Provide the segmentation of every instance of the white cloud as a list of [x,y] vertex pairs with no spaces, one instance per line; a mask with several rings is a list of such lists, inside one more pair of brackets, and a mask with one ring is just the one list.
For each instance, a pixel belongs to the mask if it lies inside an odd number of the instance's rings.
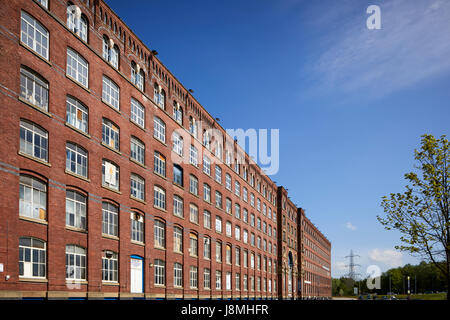
[[357,229],[358,228],[351,223],[352,222],[347,222],[346,224],[346,228],[351,230],[353,231]]
[[341,261],[337,261],[335,264],[333,272],[334,271],[346,271],[347,269],[346,263]]
[[[441,74],[450,71],[450,42],[448,38],[450,31],[450,1],[434,0],[389,0],[380,5],[381,11],[381,30],[367,30],[365,18],[370,17],[363,11],[357,15],[348,23],[342,23],[338,28],[331,31],[331,36],[325,40],[332,42],[312,64],[311,70],[318,83],[318,90],[327,89],[336,89],[345,93],[358,91],[370,96],[382,96],[412,85],[418,82]],[[341,17],[342,21],[347,21],[349,16]]]
[[369,252],[369,257],[372,261],[377,262],[383,263],[390,267],[398,267],[402,265],[403,263],[403,255],[401,252],[390,249],[381,250],[381,249],[376,248],[370,251]]

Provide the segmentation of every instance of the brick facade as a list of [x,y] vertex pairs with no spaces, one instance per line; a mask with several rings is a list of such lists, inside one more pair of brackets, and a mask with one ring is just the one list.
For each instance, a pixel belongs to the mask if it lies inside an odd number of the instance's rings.
[[[296,234],[289,235],[296,245],[282,240],[282,219],[286,214],[295,217],[298,209],[288,200],[288,210],[282,206],[288,192],[270,180],[191,94],[160,62],[156,52],[148,49],[102,0],[73,1],[88,24],[86,41],[67,26],[67,2],[56,0],[41,1],[19,0],[4,3],[0,16],[0,71],[0,102],[2,106],[0,121],[0,213],[0,262],[3,266],[0,279],[0,298],[101,298],[234,299],[274,299],[292,297],[297,298],[298,243],[298,219],[290,221],[291,227],[297,223]],[[45,242],[45,277],[19,276],[19,240],[22,236]],[[21,214],[19,189],[20,177],[33,177],[45,185],[45,209],[39,209],[39,219]],[[20,121],[28,121],[48,133],[48,156],[43,160],[21,150]],[[21,16],[24,12],[48,30],[48,58],[39,55],[21,38]],[[21,93],[21,68],[38,75],[48,83],[48,109],[43,109]],[[66,224],[66,195],[71,189],[86,198],[86,228],[75,228]],[[70,281],[66,280],[66,247],[70,244],[86,250],[86,276],[83,280]],[[69,97],[80,101],[88,110],[88,128],[85,132],[67,123],[66,107]],[[79,175],[68,170],[66,143],[77,145],[87,152],[87,175]],[[85,87],[67,73],[68,48],[77,52],[88,64],[88,79]],[[104,233],[102,205],[108,203],[118,207],[118,233],[113,236]],[[104,281],[102,274],[102,256],[114,251],[118,256],[118,281]],[[119,187],[116,191],[102,183],[102,160],[108,160],[119,168]],[[102,97],[104,75],[120,87],[119,108],[115,108]],[[131,293],[132,281],[130,262],[134,256],[142,260],[143,291]],[[102,139],[102,119],[110,120],[119,131],[119,145],[117,150]],[[118,69],[103,57],[104,36],[112,40],[119,53]],[[136,137],[145,144],[145,163],[141,164],[131,158],[130,137]],[[132,218],[136,213],[144,218],[144,239],[140,242],[131,240]],[[144,200],[129,195],[132,173],[144,178]],[[131,115],[131,99],[138,101],[145,108],[144,127],[137,125]],[[165,224],[165,247],[155,246],[154,228],[156,220]],[[165,280],[163,285],[155,284],[155,259],[165,262]],[[172,134],[175,130],[183,136],[183,156],[172,151]],[[174,252],[174,226],[183,229],[183,249],[181,253]],[[138,65],[144,74],[143,89],[131,81],[132,67]],[[165,141],[154,136],[154,116],[165,122]],[[154,200],[154,186],[165,189],[165,208],[156,207]],[[155,172],[155,150],[165,158],[165,174]],[[183,265],[182,286],[174,286],[174,263]],[[183,217],[174,215],[173,200],[175,194],[183,199]],[[290,253],[293,257],[292,276],[292,293],[288,292],[286,276]],[[190,266],[198,267],[198,285],[192,288],[190,281]],[[198,149],[198,165],[189,164],[191,143]],[[174,182],[174,164],[183,169],[182,185]],[[198,238],[198,255],[189,251],[191,234]],[[190,175],[198,179],[198,195],[190,192]],[[216,130],[209,141],[211,148],[202,140],[203,130]],[[210,258],[204,258],[204,238],[211,239]],[[190,204],[198,207],[198,221],[190,221]],[[216,240],[222,243],[222,262],[216,262]],[[203,168],[203,155],[212,160],[209,175]],[[182,117],[176,121],[173,110],[176,103],[182,107]],[[210,289],[204,286],[204,269],[210,269]],[[196,121],[198,137],[193,137],[189,130],[192,119]],[[211,214],[211,226],[205,226],[203,216],[205,210]],[[231,264],[226,262],[226,245],[232,246]],[[222,233],[215,230],[216,215],[222,219]],[[157,104],[157,92],[165,93],[165,104]],[[221,288],[216,289],[216,270],[222,274]],[[210,186],[210,199],[204,199],[204,183]],[[222,194],[222,206],[216,206],[216,190]],[[220,184],[216,179],[216,165],[222,169]],[[230,213],[225,211],[227,197],[233,205]],[[231,190],[226,188],[226,174],[231,176]],[[226,221],[232,224],[231,236],[226,234]],[[227,288],[226,273],[231,273],[231,289]],[[248,266],[244,266],[244,252],[248,252]],[[240,250],[240,262],[236,261],[236,247]],[[252,253],[256,259],[254,268],[250,266]],[[230,152],[231,163],[226,163],[226,151]],[[236,236],[235,226],[240,228],[240,240]],[[243,240],[244,230],[249,233],[247,241]],[[217,156],[217,148],[221,148],[222,155]],[[240,208],[240,215],[236,213],[236,203]],[[254,233],[255,244],[250,243]]]

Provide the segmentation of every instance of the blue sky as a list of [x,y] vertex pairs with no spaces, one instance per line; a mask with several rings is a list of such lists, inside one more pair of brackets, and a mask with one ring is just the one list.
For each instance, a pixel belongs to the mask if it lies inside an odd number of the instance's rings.
[[[357,261],[362,267],[358,270],[364,277],[367,265],[376,264],[384,270],[390,267],[417,262],[416,258],[395,251],[394,246],[399,243],[399,235],[392,231],[384,231],[375,216],[383,213],[380,206],[381,196],[403,191],[406,184],[403,174],[413,169],[413,151],[420,145],[420,136],[426,132],[438,136],[449,133],[450,99],[450,2],[443,0],[340,0],[226,0],[168,0],[134,1],[108,0],[110,6],[150,48],[158,50],[160,59],[186,87],[194,89],[194,95],[213,116],[219,117],[223,128],[280,129],[280,171],[271,178],[288,189],[292,200],[305,209],[308,216],[332,242],[332,274],[337,277],[345,273],[345,257],[352,248],[360,257]],[[367,30],[366,25],[366,8],[373,4],[381,7],[381,30]]]

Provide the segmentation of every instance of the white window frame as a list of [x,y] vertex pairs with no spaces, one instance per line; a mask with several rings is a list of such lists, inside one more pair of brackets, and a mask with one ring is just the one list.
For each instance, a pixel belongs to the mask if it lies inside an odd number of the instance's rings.
[[88,88],[89,80],[89,64],[87,60],[83,57],[76,51],[68,47],[67,50],[67,65],[66,74],[72,79],[83,86]]
[[112,80],[108,77],[104,75],[103,74],[102,81],[102,101],[115,109],[120,110],[120,87]]
[[[21,10],[21,42],[39,55],[43,57],[44,59],[49,60],[49,34],[48,30],[33,17],[27,13]],[[42,41],[35,40],[37,38],[41,39]],[[23,28],[26,27],[26,30]]]

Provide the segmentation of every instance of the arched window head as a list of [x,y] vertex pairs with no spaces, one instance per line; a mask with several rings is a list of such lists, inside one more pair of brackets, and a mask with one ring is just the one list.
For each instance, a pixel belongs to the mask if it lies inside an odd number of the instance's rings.
[[165,109],[165,93],[161,86],[157,83],[155,81],[154,90],[154,99],[156,104],[163,109]]
[[131,79],[132,83],[136,85],[139,89],[143,91],[144,89],[144,72],[141,68],[140,65],[137,64],[133,61],[131,64]]
[[69,3],[67,9],[67,26],[70,30],[76,34],[85,42],[87,42],[88,34],[88,21],[86,17],[82,13],[80,7]]
[[178,123],[182,125],[182,120],[183,114],[182,109],[178,102],[176,101],[174,101],[173,112],[173,117]]
[[198,125],[195,119],[191,116],[190,115],[189,122],[189,130],[192,135],[197,138],[198,129]]
[[210,135],[209,130],[204,130],[203,135],[203,143],[206,148],[210,150],[211,148],[211,139]]
[[118,69],[119,55],[119,50],[117,46],[111,38],[110,40],[107,36],[103,36],[103,58],[110,63],[117,69]]

